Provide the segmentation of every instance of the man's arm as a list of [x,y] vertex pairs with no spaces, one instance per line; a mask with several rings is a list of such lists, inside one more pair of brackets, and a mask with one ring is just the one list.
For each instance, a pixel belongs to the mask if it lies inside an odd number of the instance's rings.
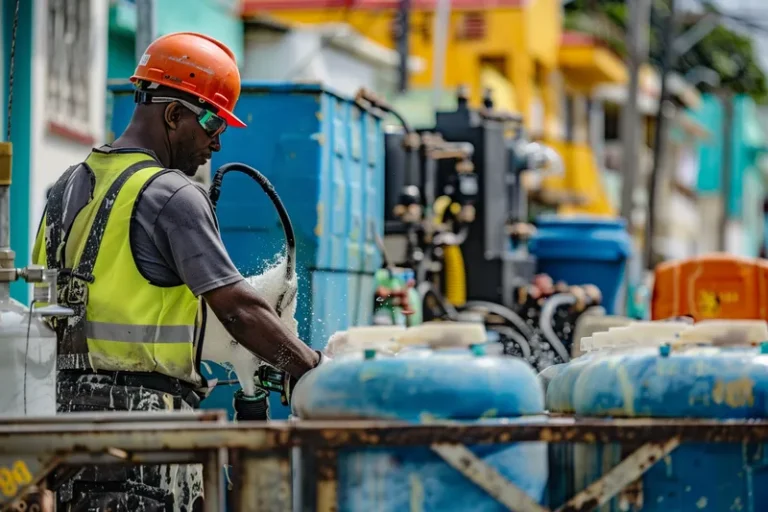
[[[204,298],[212,311],[235,340],[264,361],[298,378],[318,364],[320,355],[310,348],[284,326],[274,310],[243,278],[234,266],[224,246],[217,228],[211,205],[203,191],[190,182],[180,187],[172,185],[173,179],[182,179],[178,176],[158,177],[158,191],[152,193],[162,195],[167,182],[171,197],[166,196],[154,222],[152,239],[167,263],[196,295]],[[154,197],[147,197],[147,204],[154,202]]]
[[218,288],[203,295],[205,299],[222,324],[235,339],[249,350],[270,364],[285,371],[295,378],[299,378],[305,373],[319,364],[319,354],[310,348],[285,327],[272,307],[243,280],[236,283]]

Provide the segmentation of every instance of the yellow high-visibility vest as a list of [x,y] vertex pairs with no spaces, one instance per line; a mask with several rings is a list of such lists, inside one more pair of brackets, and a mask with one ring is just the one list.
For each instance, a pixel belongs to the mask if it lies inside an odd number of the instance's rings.
[[[58,321],[61,328],[57,329],[59,369],[85,369],[134,372],[154,372],[196,384],[201,384],[197,354],[201,303],[186,285],[163,287],[152,284],[141,274],[134,260],[129,241],[130,225],[135,204],[148,183],[158,175],[168,172],[150,154],[139,151],[103,151],[96,150],[84,162],[93,172],[94,186],[92,199],[77,215],[69,233],[60,235],[58,250],[52,250],[54,229],[46,229],[61,222],[52,219],[54,191],[66,181],[66,174],[54,186],[33,249],[32,258],[34,263],[49,267],[49,251],[60,256],[57,265],[66,270],[59,279],[61,303],[81,312],[75,317]],[[76,364],[60,363],[68,360],[81,362]],[[79,322],[80,329],[70,327]]]

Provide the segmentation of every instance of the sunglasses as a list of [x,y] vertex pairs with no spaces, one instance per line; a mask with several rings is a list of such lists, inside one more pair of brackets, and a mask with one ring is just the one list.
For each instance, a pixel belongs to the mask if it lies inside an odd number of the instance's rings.
[[178,102],[197,115],[197,121],[209,137],[213,138],[223,133],[227,127],[227,122],[222,118],[209,110],[194,105],[182,99],[167,97],[149,97],[151,103],[169,103]]

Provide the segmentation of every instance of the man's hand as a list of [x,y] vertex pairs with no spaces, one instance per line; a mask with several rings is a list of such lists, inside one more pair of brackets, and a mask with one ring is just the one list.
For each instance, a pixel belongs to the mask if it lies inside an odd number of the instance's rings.
[[[286,406],[290,405],[292,396],[295,387],[301,379],[297,379],[291,375],[285,374],[283,387],[283,391],[281,394],[281,403]],[[317,350],[320,359],[318,365],[314,368],[316,368],[323,364],[330,362],[332,359],[325,354]]]
[[283,324],[272,307],[245,281],[243,280],[236,283],[216,289],[203,295],[210,308],[234,339],[258,357],[276,368],[281,369],[297,380],[320,363],[321,356],[300,340],[289,330]]

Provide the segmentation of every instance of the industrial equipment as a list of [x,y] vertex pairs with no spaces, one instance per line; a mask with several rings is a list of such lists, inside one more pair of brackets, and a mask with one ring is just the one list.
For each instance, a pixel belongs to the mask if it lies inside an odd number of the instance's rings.
[[497,334],[507,354],[521,356],[540,369],[550,364],[568,361],[576,318],[591,307],[600,304],[603,295],[594,287],[559,287],[560,295],[555,296],[552,284],[544,285],[547,276],[536,276],[537,261],[528,251],[529,240],[537,232],[528,220],[527,186],[523,183],[540,182],[546,175],[564,172],[559,156],[549,147],[527,139],[519,117],[495,111],[488,92],[482,109],[470,109],[465,90],[459,90],[457,111],[438,112],[436,128],[416,133],[402,120],[402,128],[386,133],[386,200],[384,250],[397,265],[415,272],[415,286],[423,301],[423,320],[458,320],[470,316],[483,322],[491,333]]
[[[521,118],[494,110],[490,95],[486,94],[484,108],[477,110],[469,108],[466,91],[460,90],[456,112],[437,112],[435,129],[446,141],[470,143],[473,148],[472,161],[477,180],[478,199],[475,206],[476,217],[462,246],[463,257],[466,262],[466,295],[472,299],[502,304],[508,307],[514,303],[513,291],[518,285],[530,283],[535,273],[535,262],[526,251],[527,239],[532,231],[527,224],[526,192],[521,183],[522,173],[540,162],[534,151],[543,148],[538,144],[532,146],[525,142]],[[563,172],[561,167],[554,171]]]

